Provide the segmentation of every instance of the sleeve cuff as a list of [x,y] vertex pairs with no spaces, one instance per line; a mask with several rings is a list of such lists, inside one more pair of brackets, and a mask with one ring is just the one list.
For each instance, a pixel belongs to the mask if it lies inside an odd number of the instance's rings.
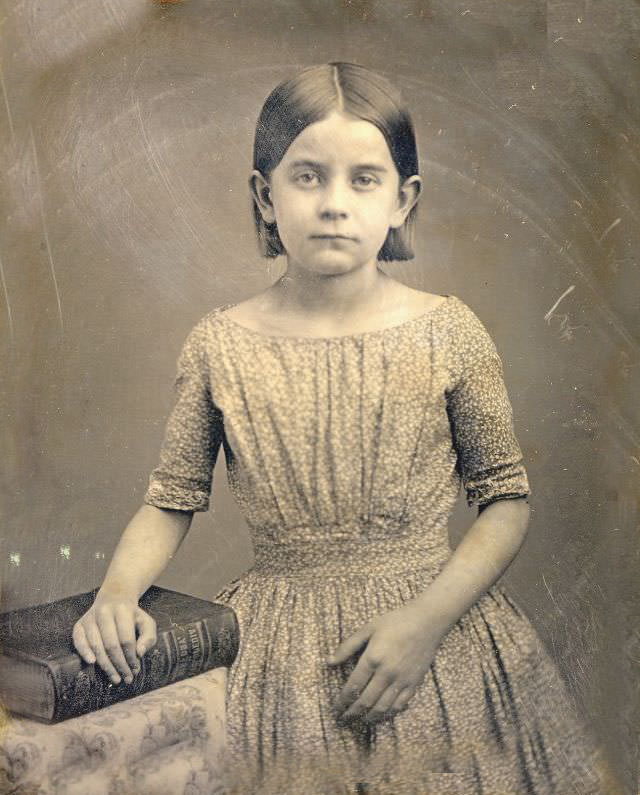
[[479,507],[500,499],[524,497],[529,496],[531,491],[527,476],[519,466],[516,471],[506,471],[501,467],[503,471],[486,472],[483,477],[465,482],[467,504],[470,508],[475,504]]
[[[505,493],[490,497],[483,500],[478,500],[476,503],[478,508],[482,508],[500,500],[528,498],[530,492],[515,492],[513,493]],[[470,507],[475,502],[467,500]]]
[[143,498],[144,503],[160,508],[198,512],[208,511],[210,504],[210,495],[208,491],[198,490],[189,490],[156,482],[151,482]]

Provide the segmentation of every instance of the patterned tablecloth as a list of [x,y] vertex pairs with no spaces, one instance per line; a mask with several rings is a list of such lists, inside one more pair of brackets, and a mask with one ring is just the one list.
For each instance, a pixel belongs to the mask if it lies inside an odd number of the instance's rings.
[[214,795],[222,792],[221,774],[224,757],[226,668],[219,668],[209,672],[89,714],[54,725],[45,725],[15,716],[0,716],[0,795],[157,795]]

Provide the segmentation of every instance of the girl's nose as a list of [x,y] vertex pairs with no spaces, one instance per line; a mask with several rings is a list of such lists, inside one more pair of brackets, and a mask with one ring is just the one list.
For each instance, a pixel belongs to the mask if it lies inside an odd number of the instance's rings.
[[320,206],[320,214],[322,218],[330,219],[345,218],[348,216],[348,193],[345,187],[336,180],[329,183],[324,189]]

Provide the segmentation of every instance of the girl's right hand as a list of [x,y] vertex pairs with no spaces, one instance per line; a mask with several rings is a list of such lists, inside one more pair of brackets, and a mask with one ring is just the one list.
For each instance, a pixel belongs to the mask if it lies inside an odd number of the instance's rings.
[[111,679],[114,684],[119,684],[122,678],[129,685],[140,670],[139,658],[157,642],[155,620],[137,605],[137,601],[107,596],[102,597],[98,594],[92,606],[74,625],[72,636],[75,648],[82,658],[89,664],[97,663]]

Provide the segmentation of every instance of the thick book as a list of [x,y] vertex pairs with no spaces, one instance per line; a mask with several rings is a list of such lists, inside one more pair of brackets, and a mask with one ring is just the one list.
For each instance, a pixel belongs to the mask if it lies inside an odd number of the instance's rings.
[[73,625],[93,604],[98,589],[49,603],[0,614],[0,701],[7,710],[47,723],[54,723],[111,705],[218,667],[229,667],[237,655],[239,644],[239,628],[236,614],[229,605],[208,601],[153,585],[140,599],[139,605],[156,620],[157,644],[140,658],[141,670],[129,685],[123,681],[115,686],[98,665],[86,663],[75,650],[72,639]]

